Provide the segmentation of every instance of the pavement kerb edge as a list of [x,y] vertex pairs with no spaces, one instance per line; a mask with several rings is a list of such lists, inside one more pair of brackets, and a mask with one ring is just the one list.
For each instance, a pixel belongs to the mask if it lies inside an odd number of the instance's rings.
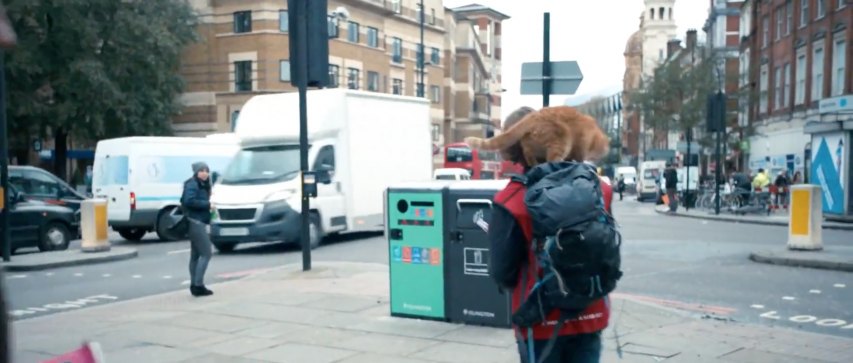
[[[769,221],[765,221],[752,219],[736,220],[716,217],[712,215],[704,216],[699,215],[678,213],[670,214],[665,211],[662,211],[655,209],[656,214],[686,218],[715,221],[719,222],[736,223],[760,225],[781,226],[787,226],[787,223],[783,222]],[[838,230],[853,231],[853,225],[848,226],[835,224],[824,224],[822,229]]]
[[751,260],[755,262],[769,264],[784,266],[800,267],[847,272],[853,272],[853,264],[841,262],[835,262],[805,259],[793,259],[786,257],[780,257],[768,255],[760,252],[751,252],[749,258]]
[[100,256],[93,256],[92,258],[52,262],[34,265],[8,265],[4,264],[2,267],[4,271],[15,272],[20,272],[39,271],[57,268],[77,266],[91,265],[103,263],[120,261],[132,259],[138,257],[138,250],[130,248],[126,253]]

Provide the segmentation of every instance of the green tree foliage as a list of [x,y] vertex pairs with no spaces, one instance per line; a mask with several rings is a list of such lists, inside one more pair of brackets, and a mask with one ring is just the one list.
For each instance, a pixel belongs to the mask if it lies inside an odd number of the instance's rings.
[[166,135],[171,132],[170,119],[182,110],[176,99],[185,86],[178,74],[182,50],[197,39],[196,16],[191,6],[184,0],[3,0],[19,37],[17,49],[6,54],[6,69],[8,80],[10,133],[18,148],[27,146],[34,135],[56,137],[58,154],[65,152],[61,148],[69,134],[77,140],[92,141],[100,139],[132,135]]

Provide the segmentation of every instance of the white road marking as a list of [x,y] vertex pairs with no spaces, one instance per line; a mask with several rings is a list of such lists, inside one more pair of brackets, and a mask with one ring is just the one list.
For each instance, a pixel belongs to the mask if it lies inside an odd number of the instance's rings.
[[824,318],[808,315],[798,315],[787,317],[780,316],[777,311],[769,311],[758,315],[762,318],[776,320],[787,320],[796,323],[813,323],[821,327],[831,327],[846,330],[853,329],[853,324],[841,319],[831,318]]
[[781,298],[784,300],[792,301],[796,299],[795,298],[790,296],[785,296]]
[[162,277],[165,279],[170,279],[173,277],[170,275],[166,275]]
[[190,280],[185,280],[180,284],[183,285],[190,285]]
[[190,249],[188,247],[187,249],[175,250],[167,252],[168,255],[185,253],[189,253],[190,251]]
[[142,275],[133,275],[132,278],[137,279],[142,278]]
[[766,307],[763,305],[758,304],[755,304],[751,305],[752,308],[757,309],[763,309]]
[[10,275],[6,278],[9,279],[22,279],[27,277],[27,275],[23,274],[19,274],[15,275]]
[[52,272],[49,272],[45,273],[45,276],[52,276],[55,274]]
[[104,294],[73,300],[68,300],[63,302],[46,304],[39,307],[30,307],[23,309],[9,311],[10,315],[15,317],[36,314],[40,312],[47,312],[53,310],[61,310],[81,308],[81,307],[95,303],[104,302],[101,300],[118,300],[119,298],[115,296]]
[[834,287],[839,288],[845,288],[846,286],[846,285],[841,283],[837,283],[833,285]]
[[74,276],[78,277],[82,277],[83,275],[83,273],[74,273]]
[[111,277],[111,274],[107,273],[106,273],[101,276],[103,277]]
[[820,294],[821,292],[821,290],[820,290],[813,289],[809,291],[809,293],[816,294]]
[[817,325],[827,327],[832,327],[844,325],[846,324],[846,321],[838,319],[824,319],[816,322]]
[[776,311],[768,311],[770,312],[766,312],[760,315],[760,317],[765,318],[777,320],[781,318],[780,317],[777,313]]
[[797,316],[794,316],[789,318],[790,321],[800,323],[808,323],[813,322],[818,320],[817,317],[806,315],[801,315]]

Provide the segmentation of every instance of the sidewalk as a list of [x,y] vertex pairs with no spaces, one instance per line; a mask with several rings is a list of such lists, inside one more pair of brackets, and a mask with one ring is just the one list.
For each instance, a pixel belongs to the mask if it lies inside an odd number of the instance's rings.
[[[389,317],[388,266],[376,264],[316,262],[311,272],[302,272],[299,266],[292,265],[242,280],[212,286],[215,296],[195,299],[184,291],[15,322],[16,363],[37,362],[76,348],[84,338],[102,343],[108,363],[159,362],[251,363],[256,362],[343,363],[518,362],[513,336],[509,330]],[[709,319],[705,320],[676,311],[629,299],[614,298],[611,326],[605,333],[603,362],[846,362],[853,354],[853,340],[830,336]]]
[[[720,215],[716,215],[711,211],[696,209],[685,210],[683,206],[679,206],[678,210],[674,216],[718,221],[740,223],[783,226],[788,226],[788,215],[786,211],[776,211],[768,216],[763,214],[756,214],[736,215],[721,209]],[[823,229],[846,230],[853,231],[853,223],[848,223],[823,220]],[[656,206],[655,211],[660,214],[667,214],[668,208],[665,206]]]

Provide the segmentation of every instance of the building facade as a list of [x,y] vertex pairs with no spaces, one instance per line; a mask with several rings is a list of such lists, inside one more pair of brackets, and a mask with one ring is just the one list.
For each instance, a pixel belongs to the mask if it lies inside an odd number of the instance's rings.
[[[175,135],[198,136],[234,130],[242,106],[254,95],[295,91],[290,82],[288,16],[285,0],[191,0],[202,21],[198,31],[202,40],[185,51],[182,72],[188,86],[180,101],[185,105],[184,113],[173,120]],[[509,17],[484,7],[468,6],[456,11],[444,8],[442,0],[424,0],[424,96],[432,102],[433,139],[438,149],[448,140],[476,133],[483,136],[490,127],[489,114],[500,115],[499,103],[476,103],[474,95],[481,87],[474,88],[471,79],[491,90],[500,86],[500,21]],[[412,96],[418,96],[418,50],[420,42],[420,0],[329,0],[329,86]],[[481,125],[477,128],[462,127],[465,131],[458,136],[454,126]],[[468,94],[456,92],[459,86],[472,88]],[[451,122],[447,122],[449,109],[456,111]],[[458,35],[468,31],[473,33],[469,40]],[[459,43],[463,48],[447,47]],[[469,67],[462,71],[460,62]]]
[[[741,99],[741,107],[748,108],[746,123],[750,124],[748,167],[753,171],[763,167],[773,173],[783,170],[808,174],[812,153],[816,152],[807,124],[824,123],[849,123],[853,118],[849,104],[851,99],[851,61],[849,39],[853,38],[853,7],[842,0],[747,0],[743,5],[741,22],[750,32],[742,34],[741,59],[748,60],[748,65],[741,67],[741,89],[752,90],[752,95]],[[843,151],[842,142],[837,141],[839,160],[850,150]],[[838,104],[835,108],[826,105]],[[836,145],[831,145],[835,153]]]
[[[632,93],[640,90],[642,84],[643,66],[643,42],[641,30],[638,30],[629,37],[623,54],[625,59],[625,72],[623,76],[623,85],[622,102],[623,106],[622,115],[622,146],[624,151],[623,156],[627,163],[635,166],[641,155],[640,138],[640,112],[632,105],[631,98]],[[640,20],[642,28],[643,15],[641,16]]]
[[653,77],[655,69],[666,60],[667,43],[677,37],[677,27],[673,10],[675,0],[644,0],[645,9],[641,26],[643,43],[642,52],[642,62],[643,78]]

